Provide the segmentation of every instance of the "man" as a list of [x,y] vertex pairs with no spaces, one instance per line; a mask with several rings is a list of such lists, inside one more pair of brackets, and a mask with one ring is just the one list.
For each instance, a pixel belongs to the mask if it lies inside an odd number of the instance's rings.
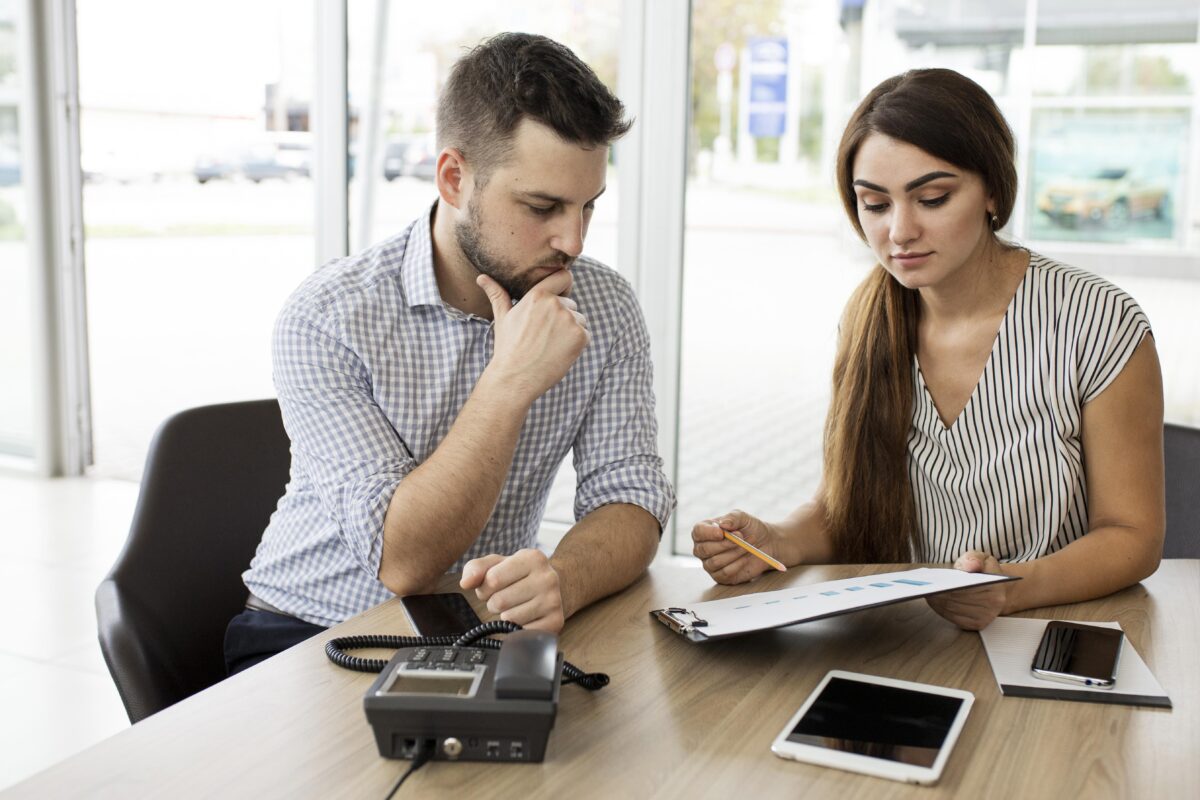
[[[355,256],[329,263],[306,280],[286,303],[274,334],[274,379],[292,447],[291,479],[244,579],[251,593],[246,610],[231,622],[226,639],[227,663],[233,673],[393,596],[432,591],[441,575],[461,569],[463,590],[474,590],[494,614],[527,627],[555,631],[577,610],[630,584],[646,569],[676,499],[657,454],[648,334],[630,285],[609,268],[580,255],[594,206],[605,188],[608,145],[629,129],[622,105],[571,51],[542,36],[503,33],[481,44],[455,65],[438,106],[437,199],[432,209],[399,235]],[[536,535],[556,468],[571,450],[578,477],[575,524],[549,558],[536,548]]]

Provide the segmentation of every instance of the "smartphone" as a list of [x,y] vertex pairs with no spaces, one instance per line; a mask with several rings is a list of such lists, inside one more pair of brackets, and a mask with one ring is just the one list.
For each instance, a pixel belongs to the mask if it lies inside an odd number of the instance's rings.
[[442,593],[438,594],[412,595],[400,597],[400,602],[411,626],[419,636],[438,636],[463,634],[482,623],[467,599],[460,593]]
[[1117,669],[1124,636],[1122,631],[1118,629],[1060,621],[1051,621],[1047,625],[1031,666],[1032,673],[1038,678],[1078,684],[1096,688],[1111,689],[1115,685]]

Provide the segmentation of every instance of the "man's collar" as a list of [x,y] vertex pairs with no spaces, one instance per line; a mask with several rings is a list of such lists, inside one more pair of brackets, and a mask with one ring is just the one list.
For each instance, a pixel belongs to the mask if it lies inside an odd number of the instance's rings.
[[437,205],[436,200],[427,213],[414,224],[406,247],[401,269],[408,307],[427,305],[442,307],[443,303],[438,286],[434,269],[431,225]]

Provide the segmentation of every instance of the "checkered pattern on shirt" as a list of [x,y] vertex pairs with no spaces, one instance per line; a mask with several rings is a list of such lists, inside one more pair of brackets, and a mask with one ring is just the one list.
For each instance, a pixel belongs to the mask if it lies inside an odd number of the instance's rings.
[[[292,454],[291,478],[244,579],[251,592],[293,616],[320,625],[333,625],[393,596],[378,579],[384,515],[399,481],[431,455],[449,431],[493,353],[493,323],[443,304],[434,274],[428,213],[399,235],[357,255],[329,263],[305,280],[286,304],[276,324],[273,347],[274,379]],[[534,403],[520,435],[509,474],[490,520],[471,549],[452,567],[489,552],[509,553],[534,545],[552,481],[563,458],[571,450],[578,479],[574,511],[577,519],[608,503],[630,503],[648,510],[664,526],[676,502],[658,456],[648,332],[631,287],[616,272],[583,256],[574,264],[572,296],[588,319],[592,339],[564,379]]]

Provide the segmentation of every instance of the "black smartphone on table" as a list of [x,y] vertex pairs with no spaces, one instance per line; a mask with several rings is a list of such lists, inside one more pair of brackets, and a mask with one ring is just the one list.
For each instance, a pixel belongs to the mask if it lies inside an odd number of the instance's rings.
[[437,594],[412,595],[400,597],[400,602],[411,625],[418,636],[441,636],[462,634],[483,623],[480,619],[464,595],[457,593],[441,593]]
[[1114,687],[1124,635],[1120,629],[1060,621],[1051,621],[1047,625],[1031,666],[1032,673],[1038,678],[1076,684],[1094,688],[1110,689]]

